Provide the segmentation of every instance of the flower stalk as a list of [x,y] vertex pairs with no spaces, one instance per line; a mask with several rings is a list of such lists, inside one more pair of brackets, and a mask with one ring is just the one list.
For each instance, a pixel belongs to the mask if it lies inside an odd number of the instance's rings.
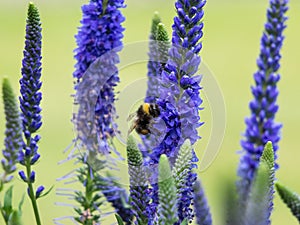
[[2,167],[4,171],[1,178],[0,191],[2,190],[4,183],[7,183],[12,180],[13,176],[12,175],[16,169],[16,165],[18,161],[18,155],[23,145],[22,133],[21,122],[20,116],[19,107],[17,103],[15,95],[8,79],[6,77],[3,81],[2,88],[4,107],[6,122],[5,139],[4,141],[5,145],[5,149],[2,151],[4,159],[1,160]]
[[21,93],[20,101],[21,115],[23,127],[23,133],[26,141],[23,147],[23,151],[20,151],[19,156],[19,161],[21,165],[25,166],[25,172],[20,170],[19,175],[23,181],[27,183],[28,189],[28,195],[31,200],[32,205],[37,225],[41,224],[39,212],[37,204],[37,199],[45,188],[41,185],[35,192],[33,185],[35,181],[35,173],[32,169],[32,165],[36,163],[40,157],[38,150],[38,143],[40,139],[40,136],[35,134],[42,125],[40,112],[41,112],[40,104],[42,97],[40,90],[42,84],[40,80],[41,74],[41,38],[42,40],[41,31],[41,24],[38,9],[33,3],[29,3],[28,9],[26,31],[24,57],[22,63],[22,78],[20,79]]
[[278,72],[280,65],[281,54],[280,53],[284,39],[283,32],[286,26],[285,23],[287,19],[286,14],[288,7],[288,0],[270,0],[270,5],[267,11],[267,20],[261,40],[261,49],[257,64],[258,70],[254,75],[255,85],[251,88],[254,99],[250,102],[249,107],[252,114],[245,121],[246,125],[246,129],[243,140],[241,141],[242,151],[238,172],[240,178],[237,184],[237,188],[242,202],[248,198],[249,191],[253,181],[255,173],[258,167],[260,158],[264,149],[265,144],[269,141],[273,142],[273,147],[275,154],[275,168],[279,168],[276,162],[277,157],[278,143],[280,139],[280,132],[282,125],[275,122],[275,117],[279,107],[277,103],[278,92],[277,84],[280,79],[280,75]]

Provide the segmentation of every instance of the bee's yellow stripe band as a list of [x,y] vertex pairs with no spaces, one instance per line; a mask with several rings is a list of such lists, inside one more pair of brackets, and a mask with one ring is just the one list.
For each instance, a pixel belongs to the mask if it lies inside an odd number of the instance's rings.
[[149,114],[149,110],[150,106],[148,103],[144,103],[143,106],[143,111],[148,114]]

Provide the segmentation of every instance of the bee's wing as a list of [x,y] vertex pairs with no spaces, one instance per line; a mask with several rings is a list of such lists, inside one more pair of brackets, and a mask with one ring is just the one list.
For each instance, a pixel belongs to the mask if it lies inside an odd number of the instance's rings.
[[151,121],[151,124],[150,122],[149,127],[152,134],[154,132],[152,132],[153,130],[156,134],[156,135],[160,136],[162,133],[162,132],[153,126],[153,121]]
[[127,122],[133,119],[137,114],[135,111],[134,113],[132,113],[128,116],[127,121]]
[[136,127],[137,126],[136,121],[134,121],[131,126],[129,130],[128,131],[128,136]]

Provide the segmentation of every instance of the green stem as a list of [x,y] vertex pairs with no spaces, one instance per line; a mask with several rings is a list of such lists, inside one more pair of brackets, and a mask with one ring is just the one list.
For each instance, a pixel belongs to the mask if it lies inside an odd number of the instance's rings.
[[37,225],[41,225],[41,222],[38,209],[36,198],[35,199],[34,193],[33,186],[31,182],[29,182],[28,185],[30,197],[32,205],[34,212]]
[[[31,171],[31,165],[30,161],[31,161],[30,157],[27,157],[26,159],[25,166],[26,164],[27,179],[28,179],[27,183],[29,192],[29,196],[31,200],[32,205],[37,225],[41,225],[41,221],[40,219],[38,207],[36,197],[34,191],[33,185],[30,179]],[[30,143],[30,139],[28,139],[27,141],[27,145],[28,147]]]
[[[85,192],[86,204],[84,208],[85,211],[91,210],[93,202],[92,203],[93,195],[93,181],[92,179],[93,175],[93,171],[89,163],[87,163],[87,172],[86,183]],[[93,219],[88,219],[83,223],[86,225],[93,225],[94,223]],[[91,156],[89,153],[89,158],[91,158]],[[91,213],[93,212],[88,212]]]
[[92,172],[89,164],[87,167],[88,172],[87,170],[87,181],[86,188],[85,192],[87,201],[88,203],[86,207],[89,208],[90,208],[90,206],[92,198],[91,185],[92,187],[92,179],[91,181]]

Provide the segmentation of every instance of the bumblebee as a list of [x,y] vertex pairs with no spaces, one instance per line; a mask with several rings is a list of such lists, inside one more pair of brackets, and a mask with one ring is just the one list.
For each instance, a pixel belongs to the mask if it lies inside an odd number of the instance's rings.
[[135,118],[128,132],[129,135],[134,129],[138,134],[145,135],[150,134],[153,122],[153,118],[159,117],[160,113],[159,107],[157,104],[153,103],[143,103],[138,109],[137,111],[129,116],[127,121],[131,120],[135,115]]

